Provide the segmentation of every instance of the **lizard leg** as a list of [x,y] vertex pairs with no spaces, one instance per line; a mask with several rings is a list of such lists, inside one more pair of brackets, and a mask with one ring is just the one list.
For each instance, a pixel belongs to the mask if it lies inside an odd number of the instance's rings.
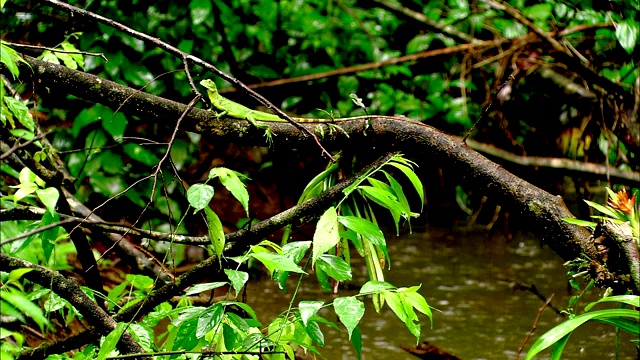
[[246,120],[250,122],[249,123],[257,128],[265,131],[265,135],[264,135],[267,139],[269,146],[271,146],[273,142],[272,140],[273,134],[271,131],[270,127],[268,125],[264,125],[258,124],[253,115],[254,114],[248,113],[246,116]]

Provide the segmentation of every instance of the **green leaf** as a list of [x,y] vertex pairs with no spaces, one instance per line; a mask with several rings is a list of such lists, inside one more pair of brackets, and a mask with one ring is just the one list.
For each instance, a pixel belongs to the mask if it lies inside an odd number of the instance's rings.
[[371,294],[380,292],[384,290],[389,290],[396,289],[396,287],[389,283],[385,282],[372,280],[365,283],[360,290],[359,294]]
[[5,285],[6,285],[12,282],[16,282],[25,274],[34,270],[36,270],[32,268],[22,268],[18,269],[15,269],[11,271],[8,275],[7,281]]
[[50,188],[36,190],[36,194],[45,206],[50,213],[53,214],[56,212],[55,208],[59,197],[59,193],[57,189],[52,187],[48,187]]
[[268,270],[272,275],[274,270],[288,271],[293,272],[299,273],[306,274],[292,259],[284,255],[268,252],[263,252],[259,253],[252,253],[251,256],[262,263]]
[[153,166],[158,164],[159,160],[157,156],[152,152],[146,148],[140,145],[132,143],[128,143],[123,146],[124,152],[130,157],[135,160],[149,166]]
[[[257,322],[257,317],[254,310],[247,304],[242,302],[232,301],[220,301],[219,303],[223,306],[227,306],[234,305],[239,307],[245,311],[253,320]],[[259,324],[259,322],[257,326],[261,326]]]
[[211,282],[209,283],[197,284],[193,286],[186,291],[185,296],[189,296],[201,293],[202,292],[211,290],[228,284],[227,282]]
[[628,20],[619,22],[616,31],[616,36],[620,44],[629,54],[633,53],[637,42],[639,30],[639,23],[632,20]]
[[[298,241],[294,242],[285,244],[282,248],[282,254],[292,259],[294,263],[299,263],[303,259],[306,252],[311,246],[311,241]],[[277,279],[279,288],[284,291],[289,272],[276,270],[274,274],[274,278]]]
[[353,345],[357,355],[358,360],[362,359],[361,358],[361,351],[363,344],[361,333],[359,327],[356,327],[353,332],[351,339],[352,345]]
[[232,285],[236,292],[237,296],[244,285],[245,285],[249,278],[249,274],[246,272],[233,270],[229,269],[225,269],[224,272],[228,277]]
[[351,268],[347,262],[341,258],[337,256],[328,254],[323,254],[317,259],[316,266],[320,268],[326,272],[330,276],[336,280],[341,281],[348,280],[352,280],[352,272]]
[[205,184],[194,184],[187,190],[187,199],[190,205],[195,208],[194,213],[207,207],[209,203],[212,199],[214,195],[214,188],[209,185]]
[[[75,52],[77,53],[73,53],[67,54],[72,60],[76,65],[83,69],[84,69],[84,58],[82,54],[80,54],[78,49],[71,43],[70,44],[67,40],[66,40],[59,45],[66,51]],[[66,61],[65,60],[65,65],[68,67],[72,68],[72,67],[68,65]]]
[[189,5],[190,12],[192,21],[192,25],[198,25],[206,20],[211,17],[212,5],[211,0],[192,0]]
[[181,323],[177,331],[174,343],[173,342],[172,351],[182,350],[189,351],[193,349],[198,344],[199,340],[196,336],[197,330],[198,332],[199,317],[195,318],[192,318],[188,320]]
[[300,301],[298,305],[302,322],[306,326],[309,319],[316,314],[319,309],[325,304],[320,301]]
[[420,326],[417,315],[415,313],[412,306],[406,300],[406,294],[401,292],[384,291],[384,298],[389,306],[399,319],[404,322],[409,330],[416,338],[419,342],[420,334]]
[[313,321],[310,321],[305,327],[304,329],[307,335],[315,342],[320,346],[324,346],[324,336],[317,322]]
[[224,314],[224,308],[219,304],[221,303],[216,303],[208,308],[205,312],[202,313],[198,319],[197,326],[196,334],[195,335],[198,340],[203,337],[209,332],[216,328],[221,322],[222,318]]
[[562,218],[562,220],[570,224],[581,226],[588,227],[594,230],[597,224],[597,223],[589,221],[579,219],[571,218]]
[[7,68],[11,73],[15,80],[19,75],[19,70],[17,64],[14,59],[19,57],[15,50],[5,45],[4,41],[0,41],[0,60]]
[[[428,316],[432,320],[432,314],[431,309],[426,300],[422,295],[416,292],[404,292],[405,301],[418,311]],[[433,323],[431,321],[431,327],[433,327]]]
[[115,329],[106,336],[105,340],[100,348],[97,358],[97,360],[105,360],[111,351],[115,349],[117,344],[125,330],[128,324],[124,323],[118,323]]
[[632,306],[636,307],[640,307],[640,296],[634,295],[619,295],[615,296],[611,296],[602,298],[595,302],[588,304],[585,308],[585,312],[589,311],[592,307],[598,304],[608,302],[617,302],[626,304]]
[[249,199],[249,195],[245,185],[240,178],[241,174],[232,170],[222,167],[217,167],[210,170],[209,179],[211,179],[215,177],[219,177],[222,184],[242,205],[248,217],[249,215],[248,207]]
[[548,3],[542,4],[536,4],[525,8],[524,13],[527,16],[533,18],[537,20],[544,20],[548,19],[551,15],[552,11],[552,4]]
[[146,275],[132,274],[126,274],[125,278],[134,288],[148,291],[152,289],[154,285],[154,280]]
[[342,297],[335,299],[333,303],[334,309],[340,320],[345,326],[347,328],[350,340],[354,329],[358,324],[363,315],[364,315],[365,307],[363,302],[354,297]]
[[[60,226],[56,226],[40,233],[41,243],[45,259],[48,261],[54,249],[54,246],[58,237],[58,234],[60,230]],[[61,220],[60,219],[59,214],[55,213],[46,212],[43,216],[40,222],[41,226],[45,226],[57,223]]]
[[386,243],[384,235],[377,225],[369,220],[353,216],[339,216],[338,221],[345,227],[361,235],[375,245],[382,248],[386,255]]
[[149,326],[143,325],[136,323],[130,323],[129,326],[128,331],[137,342],[148,352],[153,352],[153,337],[154,333],[152,328]]
[[210,239],[211,240],[214,252],[219,260],[223,253],[225,245],[226,240],[223,227],[219,218],[216,213],[207,206],[204,209],[207,221],[208,230]]
[[337,245],[340,239],[337,213],[335,207],[332,206],[326,210],[320,218],[316,226],[316,229],[313,237],[312,264],[314,265],[319,256],[323,254]]
[[560,340],[565,336],[569,334],[579,326],[587,322],[595,319],[618,318],[624,318],[626,317],[640,320],[640,312],[627,309],[610,309],[606,310],[595,311],[579,315],[560,324],[541,336],[531,347],[524,360],[529,360],[542,351]]
[[[115,138],[121,138],[124,134],[128,122],[124,114],[120,112],[110,115],[102,115],[102,126],[106,132]],[[155,163],[150,164],[154,165]]]
[[618,218],[618,214],[613,210],[606,206],[601,205],[597,203],[588,200],[584,200],[588,205],[599,211],[604,214],[609,216],[612,218]]
[[29,113],[28,109],[25,104],[18,100],[14,98],[9,96],[5,96],[3,100],[6,105],[9,109],[23,126],[31,132],[35,132],[35,124],[32,118]]
[[2,299],[17,309],[22,313],[28,315],[35,323],[39,325],[41,331],[44,331],[45,326],[49,325],[49,321],[44,314],[42,309],[31,301],[25,296],[22,293],[10,291],[4,291],[3,289],[0,293]]

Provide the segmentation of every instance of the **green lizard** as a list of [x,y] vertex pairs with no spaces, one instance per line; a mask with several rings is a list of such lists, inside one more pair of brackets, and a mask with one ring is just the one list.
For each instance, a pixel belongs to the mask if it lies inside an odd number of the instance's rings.
[[[221,111],[216,116],[221,117],[226,115],[234,118],[246,120],[252,125],[259,129],[264,130],[269,143],[271,143],[273,134],[269,126],[257,123],[257,121],[274,122],[288,122],[274,114],[264,112],[250,109],[243,105],[235,102],[224,97],[220,94],[214,81],[206,78],[199,83],[207,89],[207,94],[211,103],[213,110]],[[333,123],[334,119],[311,119],[292,117],[296,122]]]

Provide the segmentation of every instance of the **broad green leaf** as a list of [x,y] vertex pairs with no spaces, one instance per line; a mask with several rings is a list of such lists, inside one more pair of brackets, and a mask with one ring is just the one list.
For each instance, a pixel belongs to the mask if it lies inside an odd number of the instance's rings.
[[53,214],[57,211],[55,210],[57,202],[59,198],[59,193],[57,189],[52,187],[48,187],[50,188],[36,190],[36,194],[45,206],[49,212],[49,213]]
[[293,272],[299,273],[306,274],[292,259],[286,256],[274,253],[268,252],[263,252],[259,253],[255,253],[251,254],[251,256],[262,263],[268,270],[272,275],[274,270],[288,271]]
[[[66,54],[73,60],[73,62],[82,69],[84,69],[84,58],[82,54],[80,54],[78,49],[71,43],[66,40],[60,44],[64,51],[77,52],[75,53]],[[65,61],[66,66],[71,68],[71,66],[67,65]]]
[[418,311],[428,316],[431,323],[431,327],[433,327],[432,318],[432,313],[430,308],[424,297],[420,294],[416,292],[404,292],[405,301]]
[[634,51],[638,38],[640,23],[629,19],[625,21],[619,22],[616,28],[616,36],[621,46],[630,54]]
[[318,259],[316,263],[317,267],[323,270],[330,276],[336,280],[341,281],[347,280],[351,280],[352,276],[352,272],[351,268],[347,262],[339,257],[334,255],[326,254],[322,254]]
[[188,320],[181,323],[176,333],[175,339],[171,350],[175,351],[180,350],[190,351],[198,344],[199,340],[196,335],[198,330],[199,318],[192,318]]
[[240,178],[241,174],[232,170],[222,167],[217,167],[210,170],[209,179],[211,179],[218,176],[223,186],[242,204],[247,216],[249,216],[248,206],[249,200],[249,195],[245,185]]
[[187,190],[187,199],[192,207],[194,207],[194,213],[207,207],[209,203],[212,199],[214,195],[214,188],[209,185],[205,184],[194,184]]
[[214,252],[219,260],[223,253],[225,245],[226,240],[223,227],[219,218],[216,213],[207,206],[204,209],[207,221],[208,230],[210,239],[211,240]]
[[313,237],[312,264],[314,265],[319,256],[325,253],[337,245],[340,239],[337,213],[335,207],[330,206],[320,218],[316,226],[316,229]]
[[12,282],[16,282],[18,280],[25,274],[34,270],[36,270],[33,268],[21,268],[19,269],[15,269],[11,271],[8,275],[8,280],[5,285],[6,285]]
[[147,291],[152,289],[154,285],[154,280],[148,276],[144,275],[134,274],[126,274],[125,278],[134,288],[138,289],[147,290]]
[[193,26],[200,24],[209,18],[211,18],[212,5],[211,1],[207,0],[191,0],[189,7]]
[[44,330],[45,326],[49,325],[49,321],[44,314],[42,309],[37,305],[31,301],[25,296],[22,293],[10,291],[6,291],[2,290],[4,291],[0,291],[1,298],[5,301],[10,304],[24,314],[28,315],[35,323],[39,325],[41,331]]
[[411,304],[406,301],[406,293],[400,292],[384,291],[384,298],[389,306],[399,319],[404,322],[411,333],[415,336],[418,342],[420,338],[420,326],[417,315],[413,310],[413,308]]
[[345,326],[347,328],[350,340],[354,329],[358,324],[363,315],[364,315],[365,307],[363,302],[354,297],[342,297],[335,299],[333,303],[334,309],[340,320]]
[[298,306],[299,308],[301,319],[304,325],[307,326],[308,319],[315,315],[320,308],[325,304],[320,301],[300,301]]
[[601,303],[610,302],[615,302],[624,303],[631,306],[640,307],[640,296],[634,295],[618,295],[616,296],[610,296],[602,298],[595,302],[588,304],[585,308],[585,312],[587,312],[594,306]]
[[[56,226],[44,231],[39,234],[41,240],[41,244],[46,261],[48,261],[54,249],[55,244],[57,240],[59,232],[62,227]],[[41,226],[45,226],[58,223],[60,220],[59,214],[55,213],[46,212],[43,216],[40,223]]]
[[536,4],[528,7],[524,9],[524,14],[529,17],[533,18],[537,20],[544,20],[548,19],[551,15],[552,9],[552,4],[548,3],[542,4]]
[[112,115],[108,115],[102,116],[102,126],[106,132],[115,138],[121,138],[124,134],[128,122],[124,114],[119,112]]
[[560,324],[541,336],[531,347],[524,360],[529,360],[542,351],[555,343],[584,323],[595,319],[618,318],[631,318],[640,320],[640,312],[627,309],[610,309],[604,310],[595,311],[579,315]]
[[19,58],[19,57],[15,50],[6,45],[4,41],[0,41],[0,61],[4,64],[11,73],[15,80],[19,75],[19,70],[17,64],[14,59]]
[[361,235],[373,243],[374,245],[382,247],[386,247],[386,243],[384,235],[377,225],[370,221],[366,219],[354,216],[338,216],[338,221],[346,228],[352,230],[357,233]]
[[353,345],[357,355],[358,360],[362,359],[361,358],[361,353],[362,345],[363,345],[361,333],[359,327],[356,327],[353,332],[351,339],[352,345]]
[[112,350],[114,350],[122,335],[127,327],[127,323],[118,323],[115,329],[107,335],[104,342],[103,342],[97,357],[97,360],[104,360],[108,357]]
[[151,166],[157,165],[159,161],[158,157],[151,151],[144,147],[140,145],[132,143],[128,143],[123,146],[124,152],[130,157],[134,160],[146,165]]
[[5,96],[3,100],[9,109],[23,126],[31,132],[35,132],[35,124],[32,118],[26,105],[20,101],[16,99],[9,96]]
[[101,112],[101,105],[96,105],[90,108],[81,110],[75,118],[73,122],[72,129],[72,134],[74,138],[78,138],[80,133],[82,129],[92,124],[93,123],[101,120],[100,114]]
[[324,346],[324,336],[317,322],[313,321],[309,321],[309,322],[304,328],[305,331],[308,336],[315,342],[320,346]]
[[148,326],[142,325],[138,323],[130,323],[128,329],[128,331],[133,337],[145,350],[145,351],[150,352],[154,350],[153,347],[154,346],[153,342],[154,332],[152,328]]
[[197,323],[196,338],[199,339],[205,336],[209,332],[216,328],[221,322],[222,318],[224,314],[224,308],[219,304],[221,303],[216,303],[208,308],[205,312],[203,312],[199,318]]
[[249,278],[249,273],[242,271],[238,271],[230,269],[225,269],[224,272],[228,277],[232,285],[236,292],[237,296],[244,285],[245,285]]
[[365,283],[360,290],[359,294],[363,294],[376,293],[385,290],[389,290],[396,289],[396,287],[389,283],[385,282],[372,280]]
[[[283,254],[291,258],[294,263],[299,263],[303,258],[307,251],[311,246],[311,241],[295,241],[297,242],[288,243],[283,246],[282,249]],[[280,290],[286,290],[286,281],[288,278],[289,272],[276,270],[274,274],[274,278],[277,279]]]
[[201,293],[202,292],[211,290],[228,284],[227,282],[211,282],[209,283],[197,284],[193,286],[186,291],[185,296],[189,296]]

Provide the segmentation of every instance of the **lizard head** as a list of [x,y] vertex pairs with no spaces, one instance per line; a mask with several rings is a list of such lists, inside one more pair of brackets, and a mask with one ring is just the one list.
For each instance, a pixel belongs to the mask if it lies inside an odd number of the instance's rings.
[[217,92],[217,88],[215,83],[213,80],[209,79],[205,79],[200,82],[200,84],[208,90],[210,91]]

